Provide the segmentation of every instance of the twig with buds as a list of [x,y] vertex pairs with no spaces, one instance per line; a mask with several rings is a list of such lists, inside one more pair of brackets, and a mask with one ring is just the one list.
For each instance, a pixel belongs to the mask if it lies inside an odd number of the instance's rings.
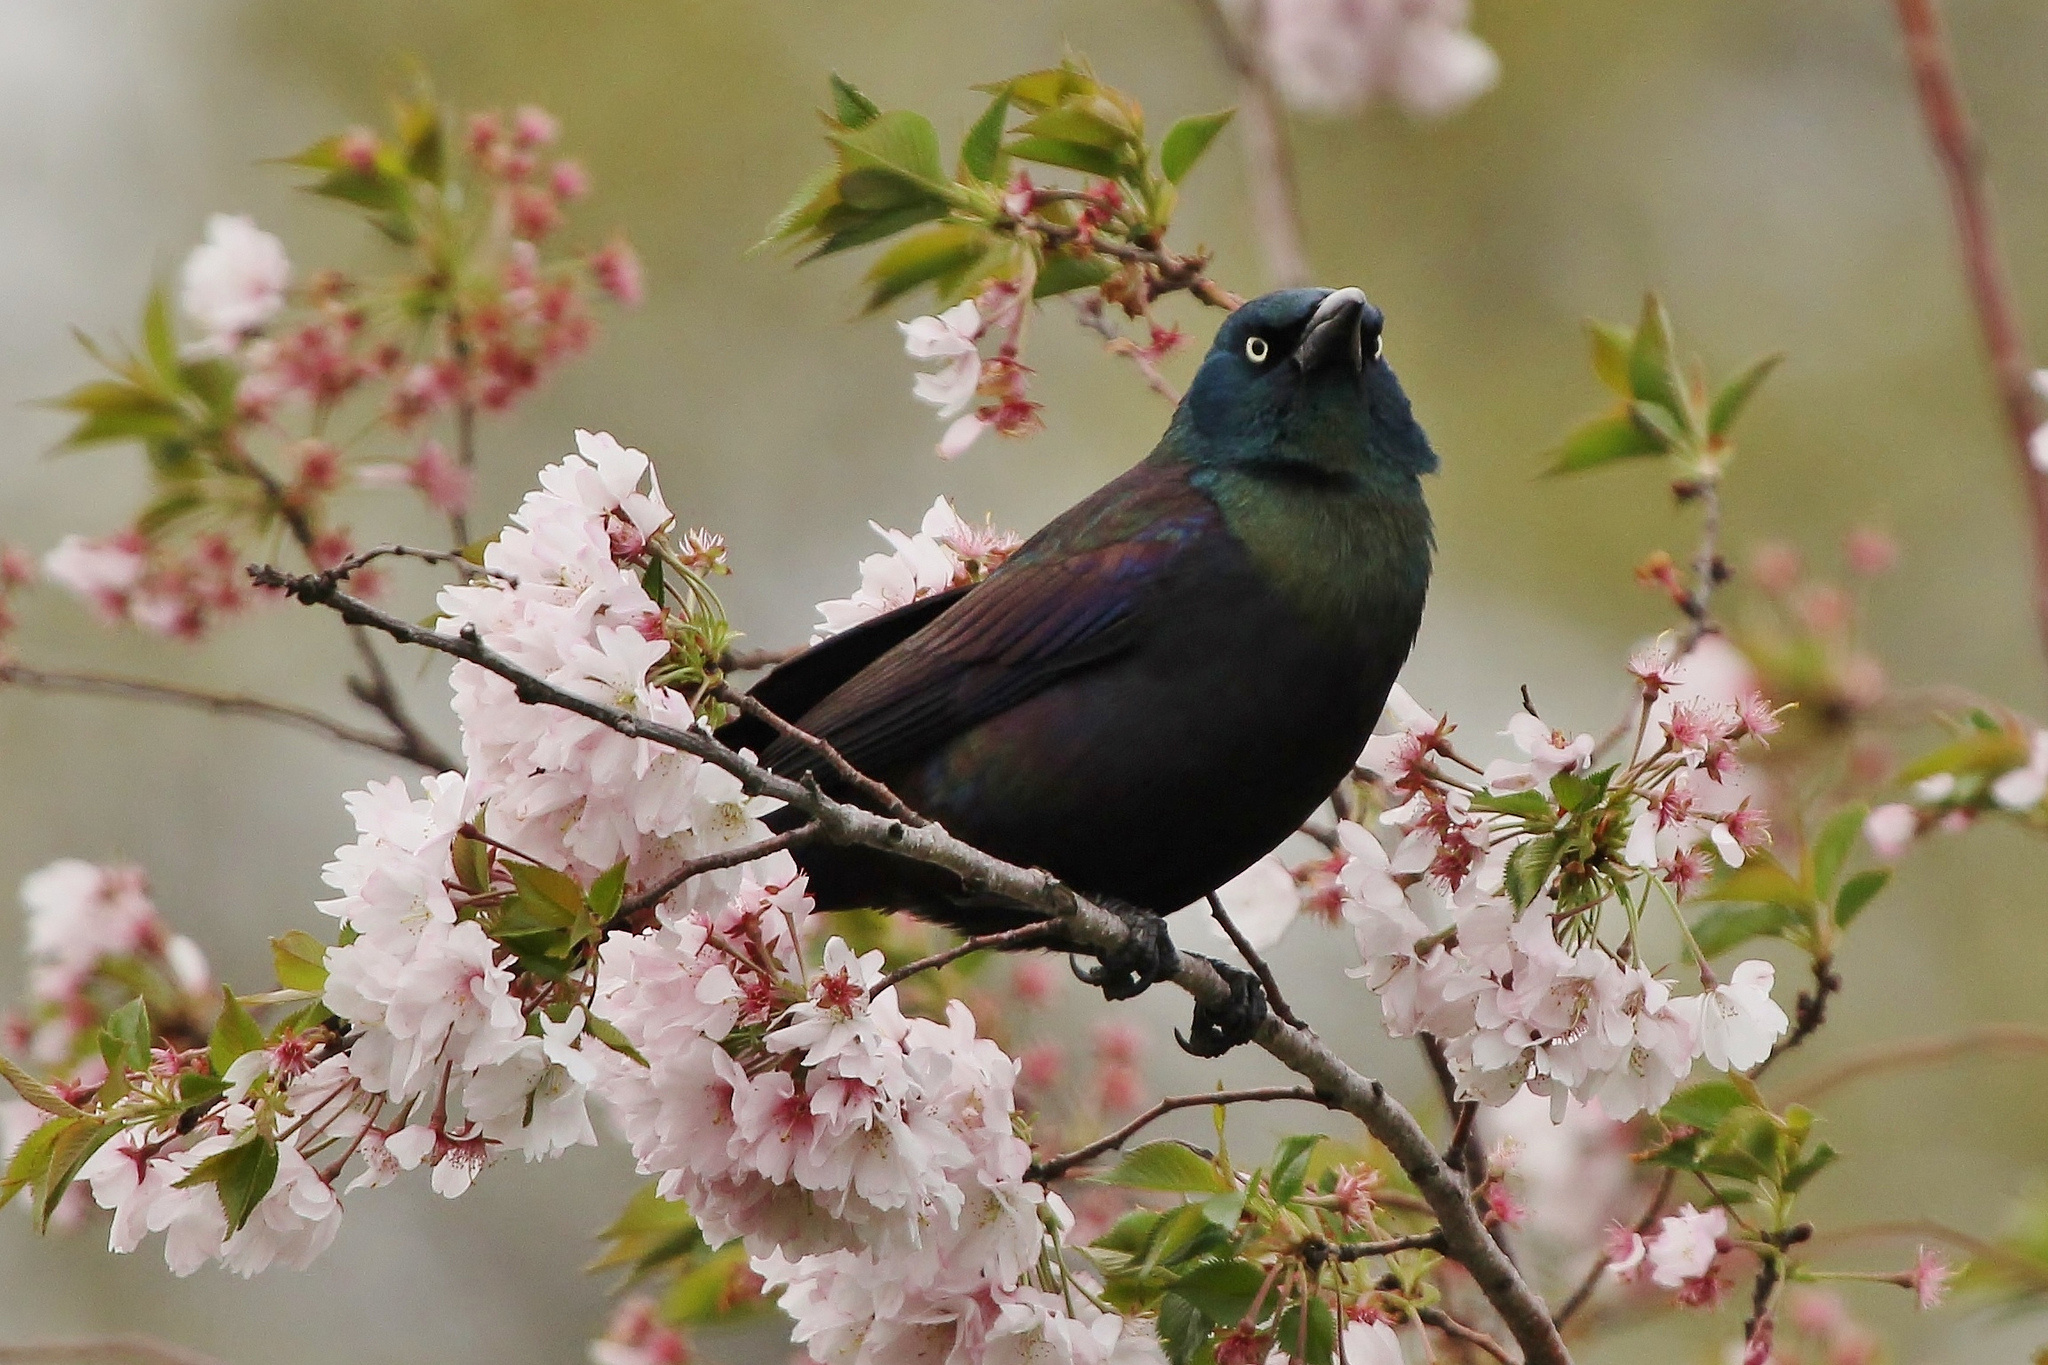
[[1243,1103],[1295,1100],[1327,1104],[1326,1100],[1310,1087],[1266,1087],[1166,1097],[1109,1134],[1075,1150],[1032,1165],[1026,1172],[1026,1178],[1046,1185],[1064,1177],[1068,1172],[1120,1147],[1132,1137],[1165,1115],[1182,1109]]

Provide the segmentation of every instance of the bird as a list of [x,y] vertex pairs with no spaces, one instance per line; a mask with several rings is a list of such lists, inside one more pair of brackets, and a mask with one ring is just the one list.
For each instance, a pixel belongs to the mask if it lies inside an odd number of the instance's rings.
[[[1164,916],[1202,900],[1275,849],[1333,794],[1368,740],[1420,629],[1436,543],[1421,480],[1439,461],[1382,349],[1383,313],[1352,287],[1283,289],[1249,301],[1226,317],[1157,445],[1144,459],[1047,524],[980,582],[909,603],[824,640],[766,673],[749,695],[787,726],[744,715],[717,732],[783,776],[814,779],[828,794],[872,806],[877,798],[838,778],[831,757],[787,727],[828,743],[846,763],[958,838],[1011,863],[1040,868],[1123,917],[1138,933],[1087,977],[1114,999],[1136,994],[1177,968]],[[907,911],[971,935],[1023,926],[1031,915],[978,893],[951,873],[872,849],[811,842],[796,850],[817,908]],[[1198,1011],[1184,1048],[1209,1057],[1250,1038],[1269,1007],[1254,977],[1230,968],[1231,1005]],[[769,824],[786,831],[804,818],[784,809]]]

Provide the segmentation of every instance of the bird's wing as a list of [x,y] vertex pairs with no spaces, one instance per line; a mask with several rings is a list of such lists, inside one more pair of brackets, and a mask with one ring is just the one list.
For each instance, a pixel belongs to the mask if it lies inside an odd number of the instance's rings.
[[[1005,565],[929,624],[875,660],[801,716],[800,726],[832,743],[856,768],[882,774],[919,761],[975,725],[1024,701],[1062,678],[1118,657],[1137,644],[1149,590],[1205,532],[1220,527],[1216,505],[1186,483],[1183,467],[1141,464],[1053,522]],[[770,765],[795,774],[820,766],[800,746],[783,740],[763,755]]]
[[[788,718],[800,717],[842,684],[957,603],[968,589],[964,586],[922,598],[851,627],[784,661],[756,683],[749,694],[774,714]],[[749,748],[759,753],[768,749],[778,736],[766,722],[744,716],[720,728],[717,738],[731,749]]]

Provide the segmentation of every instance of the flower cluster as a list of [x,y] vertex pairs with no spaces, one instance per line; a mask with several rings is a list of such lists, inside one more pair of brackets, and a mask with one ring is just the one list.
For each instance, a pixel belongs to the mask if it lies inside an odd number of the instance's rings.
[[1417,116],[1438,117],[1454,112],[1493,87],[1500,75],[1499,60],[1488,45],[1469,31],[1470,0],[1272,0],[1256,9],[1262,24],[1258,37],[1284,99],[1301,111],[1326,115],[1352,113],[1375,101],[1391,100]]
[[99,619],[109,624],[127,623],[172,639],[196,639],[220,619],[240,613],[258,598],[242,571],[234,544],[218,533],[200,534],[183,543],[155,541],[133,529],[107,537],[65,536],[41,561],[44,577],[85,601]]
[[871,555],[860,562],[860,586],[850,597],[818,603],[820,621],[814,631],[813,643],[912,602],[981,580],[1020,546],[1021,539],[986,522],[978,526],[961,517],[947,498],[939,497],[923,517],[919,532],[912,534],[870,523],[871,528],[892,546],[892,553]]
[[1660,1220],[1657,1230],[1648,1238],[1618,1225],[1609,1229],[1608,1270],[1625,1283],[1646,1275],[1656,1287],[1671,1291],[1685,1306],[1710,1307],[1717,1305],[1728,1284],[1720,1273],[1722,1257],[1729,1250],[1727,1213],[1716,1206],[1702,1211],[1687,1203],[1676,1213]]
[[[1505,730],[1524,756],[1479,768],[1457,756],[1448,724],[1414,707],[1397,733],[1375,738],[1361,761],[1402,803],[1379,818],[1400,836],[1392,853],[1356,822],[1342,823],[1344,915],[1353,925],[1364,964],[1357,972],[1380,998],[1387,1027],[1398,1037],[1426,1031],[1442,1041],[1465,1096],[1500,1105],[1526,1086],[1562,1109],[1569,1097],[1596,1101],[1617,1120],[1661,1106],[1700,1057],[1716,1068],[1746,1069],[1761,1061],[1789,1021],[1769,995],[1774,971],[1767,962],[1744,962],[1723,985],[1700,963],[1703,994],[1681,997],[1642,960],[1637,926],[1653,896],[1672,910],[1707,874],[1712,856],[1733,867],[1769,838],[1764,815],[1736,793],[1736,744],[1777,730],[1774,710],[1753,692],[1724,701],[1682,689],[1689,664],[1657,647],[1631,661],[1643,708],[1633,755],[1596,771],[1592,736],[1567,736],[1523,712]],[[1626,933],[1617,945],[1602,938],[1602,910],[1618,903]],[[1440,763],[1467,768],[1472,780],[1451,776]]]
[[[939,369],[917,376],[913,386],[915,397],[932,405],[950,424],[936,449],[948,460],[965,452],[987,430],[1010,437],[1027,435],[1042,427],[1038,404],[1027,397],[1028,368],[1018,358],[1025,298],[1015,282],[999,281],[984,289],[979,300],[966,299],[941,314],[924,316],[900,325],[907,353],[915,359],[940,361]],[[984,358],[979,351],[981,339],[995,329],[1006,329],[1009,334],[994,356]]]
[[880,952],[857,955],[836,937],[825,946],[822,966],[806,974],[798,942],[809,904],[798,883],[757,887],[751,882],[722,910],[670,916],[657,932],[606,940],[593,1008],[614,1024],[646,1063],[615,1055],[601,1060],[599,1084],[644,1173],[660,1175],[662,1192],[686,1200],[712,1244],[742,1239],[817,1361],[886,1362],[911,1349],[935,1359],[978,1362],[1011,1350],[1048,1360],[1105,1361],[1122,1328],[1116,1315],[1067,1310],[1057,1281],[1046,1285],[1045,1243],[1072,1223],[1059,1202],[1023,1179],[1030,1150],[1012,1131],[1017,1065],[977,1031],[965,1005],[952,1003],[943,1022],[905,1016],[882,979]]

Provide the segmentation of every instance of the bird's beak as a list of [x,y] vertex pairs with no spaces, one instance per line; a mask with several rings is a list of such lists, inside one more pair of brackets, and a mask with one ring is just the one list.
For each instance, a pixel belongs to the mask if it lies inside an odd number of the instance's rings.
[[1346,287],[1331,292],[1320,302],[1295,350],[1294,358],[1303,371],[1314,371],[1341,355],[1346,356],[1354,372],[1362,371],[1365,357],[1363,334],[1368,321],[1372,321],[1376,334],[1381,318],[1358,287]]

